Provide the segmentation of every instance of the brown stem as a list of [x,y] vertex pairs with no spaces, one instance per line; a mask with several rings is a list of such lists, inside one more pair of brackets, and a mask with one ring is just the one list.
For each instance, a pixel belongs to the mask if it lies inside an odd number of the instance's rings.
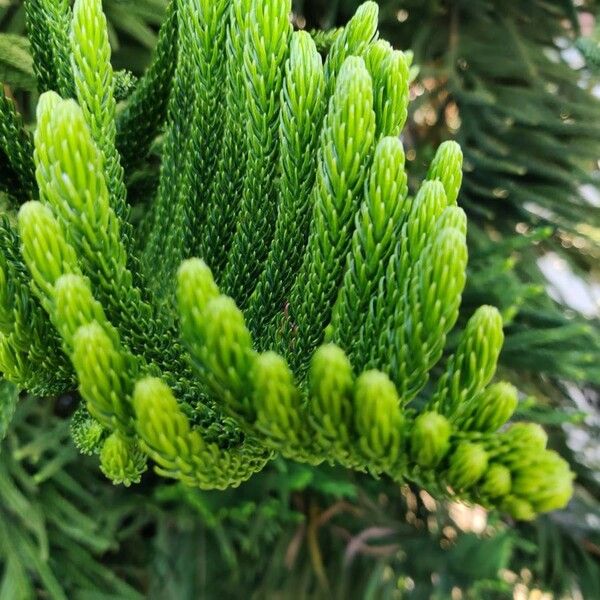
[[309,519],[307,527],[307,542],[312,566],[316,576],[322,589],[327,592],[329,591],[329,584],[324,565],[318,541],[319,517],[319,509],[315,502],[311,501],[309,512]]

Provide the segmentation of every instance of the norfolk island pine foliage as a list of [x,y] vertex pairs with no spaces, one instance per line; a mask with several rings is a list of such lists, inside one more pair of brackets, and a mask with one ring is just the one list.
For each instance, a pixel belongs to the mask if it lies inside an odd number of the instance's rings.
[[[78,388],[84,401],[73,421],[72,436],[83,453],[99,453],[102,471],[116,483],[135,484],[151,461],[158,473],[204,489],[238,486],[277,454],[314,465],[324,461],[422,485],[439,497],[449,495],[499,508],[521,519],[565,505],[572,493],[569,466],[546,447],[545,433],[533,424],[506,425],[517,405],[516,389],[505,383],[490,384],[503,339],[501,317],[487,305],[475,313],[427,398],[422,393],[457,317],[466,271],[466,215],[457,207],[463,158],[455,143],[442,144],[416,197],[408,196],[400,134],[407,115],[409,67],[407,57],[377,37],[377,5],[366,2],[322,56],[308,33],[292,31],[287,2],[171,2],[152,65],[117,112],[107,33],[100,1],[76,2],[71,14],[66,2],[44,2],[30,31],[38,78],[44,82],[33,137],[24,129],[8,98],[1,105],[12,204],[2,222],[2,370],[7,381],[40,397]],[[159,186],[140,227],[130,225],[126,174],[135,172],[162,133]]]

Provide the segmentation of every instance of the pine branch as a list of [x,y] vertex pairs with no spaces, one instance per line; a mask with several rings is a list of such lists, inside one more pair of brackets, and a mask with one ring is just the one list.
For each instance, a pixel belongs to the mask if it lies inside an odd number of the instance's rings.
[[61,350],[59,340],[46,314],[35,297],[30,295],[30,278],[21,256],[18,236],[7,220],[0,222],[0,236],[2,251],[0,255],[0,275],[2,293],[0,299],[0,364],[5,377],[15,382],[33,394],[50,395],[58,393],[73,384],[72,369]]
[[27,32],[33,59],[33,66],[37,80],[38,89],[41,93],[47,91],[55,89],[58,79],[58,72],[54,57],[54,51],[52,44],[48,43],[50,39],[49,29],[46,16],[43,9],[44,0],[28,0],[25,4],[27,27]]
[[[377,37],[377,5],[367,1],[332,44],[324,66],[308,34],[292,34],[287,3],[248,1],[177,1],[177,40],[163,28],[162,49],[132,106],[127,136],[140,132],[142,153],[164,119],[165,132],[158,187],[147,223],[135,234],[149,237],[129,244],[127,192],[118,151],[114,84],[106,26],[99,2],[77,1],[73,12],[72,69],[77,102],[46,91],[39,100],[33,154],[40,201],[25,202],[18,214],[18,238],[6,228],[22,255],[6,251],[0,274],[0,324],[8,367],[25,365],[27,370],[2,367],[6,378],[24,389],[45,378],[44,361],[24,363],[20,356],[36,357],[45,343],[51,356],[69,357],[85,405],[73,422],[72,431],[82,452],[99,454],[101,471],[114,482],[128,486],[140,480],[150,458],[159,474],[202,489],[223,489],[241,484],[277,455],[315,465],[325,462],[426,486],[437,497],[451,496],[500,508],[523,520],[565,505],[573,490],[568,465],[548,449],[544,432],[526,423],[502,428],[516,408],[516,391],[506,383],[491,384],[503,340],[502,319],[496,308],[481,307],[471,319],[431,395],[426,386],[458,317],[467,268],[466,216],[456,204],[462,177],[462,153],[455,143],[442,144],[415,199],[408,196],[403,147],[397,139],[406,119],[410,61]],[[139,112],[153,89],[161,96],[146,129]],[[22,294],[40,315],[24,338]],[[133,278],[135,247],[144,247],[145,278]],[[177,56],[171,86],[165,56]],[[52,67],[60,81],[62,58],[52,57]],[[166,87],[171,88],[166,116],[161,103]],[[198,247],[212,263],[191,256]]]
[[396,138],[388,137],[379,142],[376,148],[370,175],[365,187],[365,198],[358,214],[346,273],[334,307],[331,325],[331,338],[352,356],[355,342],[360,331],[362,316],[369,308],[369,303],[384,275],[384,267],[392,255],[397,237],[400,233],[408,211],[408,190],[406,173],[404,169],[405,158],[401,142]]
[[159,188],[159,208],[155,214],[148,260],[152,262],[165,245],[171,249],[168,259],[161,261],[161,271],[154,273],[158,278],[171,281],[178,266],[189,248],[196,248],[202,239],[201,230],[204,225],[206,209],[205,200],[216,169],[216,162],[223,130],[220,84],[224,74],[226,19],[228,2],[222,1],[217,3],[196,2],[184,3],[179,7],[180,25],[179,38],[180,47],[179,51],[183,58],[175,76],[173,99],[178,104],[171,109],[173,121],[178,123],[170,129],[176,134],[169,138],[166,151],[174,154],[166,156],[165,164],[177,165],[176,156],[183,152],[185,157],[183,169],[178,172],[166,173],[163,179],[166,186]]
[[0,93],[0,149],[6,156],[7,168],[14,173],[15,185],[9,190],[11,195],[21,201],[35,198],[37,193],[35,182],[34,164],[32,159],[33,151],[33,146],[30,133],[26,130],[20,117],[16,111],[13,101],[6,97],[5,91],[3,89]]
[[166,19],[161,27],[153,59],[142,79],[138,82],[124,109],[118,114],[116,124],[117,131],[116,144],[120,154],[123,167],[129,172],[145,159],[155,138],[158,134],[165,117],[170,90],[177,61],[177,0],[170,0]]
[[104,176],[111,204],[116,216],[123,221],[127,221],[126,191],[124,181],[124,173],[116,147],[116,103],[114,95],[115,87],[113,71],[110,62],[111,54],[108,37],[106,19],[102,10],[101,0],[80,0],[75,2],[71,30],[72,68],[77,99],[91,133],[92,137],[102,156]]
[[34,62],[34,67],[38,81],[38,88],[40,92],[54,90],[60,93],[64,98],[74,96],[74,86],[69,49],[69,36],[71,16],[71,8],[68,0],[27,0],[28,35],[30,40]]
[[352,226],[356,211],[360,204],[363,186],[371,159],[375,132],[375,115],[373,111],[373,91],[371,79],[361,58],[351,56],[342,68],[325,120],[319,151],[319,160],[314,195],[314,213],[306,253],[290,295],[290,319],[294,326],[294,367],[302,371],[306,366],[306,357],[322,341],[323,331],[331,316],[331,306],[343,275],[342,266],[351,244]]
[[[249,119],[247,164],[236,231],[223,276],[223,284],[230,294],[244,307],[253,290],[256,280],[262,269],[267,250],[273,237],[273,224],[277,215],[277,201],[274,183],[277,171],[278,138],[277,133],[279,119],[280,95],[283,83],[282,66],[287,57],[291,27],[288,18],[292,3],[267,0],[249,14],[243,52],[244,61],[242,81],[246,97],[246,113]],[[243,260],[246,269],[238,269]]]
[[244,60],[244,49],[247,27],[247,17],[251,4],[250,0],[232,0],[228,17],[226,41],[225,113],[224,118],[225,126],[221,148],[218,158],[216,175],[211,185],[207,208],[206,227],[200,240],[199,253],[212,267],[217,277],[220,277],[226,263],[236,226],[242,190],[247,158],[246,132],[242,124],[247,119],[243,76],[243,72],[240,68]]
[[318,143],[325,106],[324,87],[324,74],[322,61],[308,35],[298,31],[293,36],[290,48],[290,56],[287,63],[281,100],[282,104],[279,127],[280,158],[279,205],[273,241],[260,278],[249,302],[248,317],[253,332],[264,332],[277,312],[281,311],[295,275],[300,267],[307,242],[312,209],[311,194],[315,181]]

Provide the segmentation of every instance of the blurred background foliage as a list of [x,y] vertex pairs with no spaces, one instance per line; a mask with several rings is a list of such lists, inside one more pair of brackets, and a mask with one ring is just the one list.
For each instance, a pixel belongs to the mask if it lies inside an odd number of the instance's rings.
[[[576,497],[567,509],[527,525],[511,523],[475,507],[437,504],[426,492],[323,467],[315,469],[279,461],[236,491],[207,493],[162,483],[149,474],[137,489],[112,488],[69,444],[66,420],[77,398],[23,399],[18,403],[15,423],[0,449],[0,600],[27,598],[178,598],[384,598],[445,599],[544,598],[600,598],[600,332],[598,308],[600,300],[600,105],[598,31],[596,24],[600,3],[590,0],[381,0],[381,30],[396,47],[413,50],[418,73],[412,87],[412,115],[404,141],[414,182],[418,181],[439,142],[453,137],[465,152],[465,180],[460,202],[470,216],[470,280],[463,306],[464,320],[481,303],[497,304],[504,313],[507,337],[500,370],[522,390],[521,415],[549,427],[554,447],[570,460],[579,477]],[[103,0],[110,24],[115,68],[140,73],[149,60],[167,0]],[[36,100],[32,66],[24,33],[24,6],[21,0],[0,0],[0,80],[29,120]],[[293,17],[298,27],[327,29],[344,24],[360,3],[355,0],[297,0]],[[0,393],[16,404],[16,391],[3,383]]]

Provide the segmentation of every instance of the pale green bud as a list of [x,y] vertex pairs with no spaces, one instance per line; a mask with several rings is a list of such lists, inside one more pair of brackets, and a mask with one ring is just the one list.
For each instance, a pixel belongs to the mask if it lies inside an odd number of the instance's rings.
[[113,433],[104,443],[100,455],[101,469],[105,476],[115,484],[122,484],[127,487],[134,483],[140,483],[142,473],[147,469],[145,454],[139,448],[135,442],[125,439],[118,433]]
[[132,384],[128,371],[126,358],[110,337],[98,323],[92,322],[79,328],[73,337],[72,361],[78,376],[80,393],[86,401],[91,415],[107,427],[111,429],[119,428],[122,432],[131,433],[131,412],[128,398],[131,392]]
[[348,439],[348,429],[352,423],[353,409],[353,397],[354,379],[351,365],[346,355],[339,347],[332,344],[326,344],[317,349],[313,356],[308,377],[309,410],[313,421],[314,427],[330,441],[340,438]]
[[438,181],[424,181],[412,204],[410,213],[407,223],[407,231],[410,254],[413,261],[417,261],[429,239],[434,226],[442,214],[448,203],[443,185]]
[[536,513],[533,507],[528,501],[513,495],[505,497],[500,505],[501,509],[517,520],[526,521],[530,521],[534,519],[536,515]]
[[447,141],[441,144],[430,167],[427,177],[428,180],[438,180],[443,184],[449,204],[452,205],[456,204],[462,181],[462,173],[463,155],[460,147],[455,141]]
[[178,299],[183,313],[191,312],[192,310],[196,310],[200,312],[204,310],[208,301],[219,295],[219,289],[214,280],[212,273],[210,269],[203,260],[196,258],[192,258],[183,262],[179,268],[178,273]]
[[361,5],[341,33],[336,39],[328,54],[326,65],[326,75],[328,82],[329,91],[332,92],[335,85],[336,77],[347,57],[354,55],[359,56],[365,53],[376,33],[378,25],[379,7],[375,2],[369,1]]
[[294,444],[302,434],[302,430],[305,425],[302,421],[300,410],[300,395],[294,383],[293,375],[283,357],[273,352],[268,352],[258,356],[253,371],[253,405],[257,414],[256,426],[263,432],[279,444],[285,446]]
[[540,425],[533,423],[515,423],[507,430],[503,437],[507,440],[510,447],[517,450],[522,449],[532,452],[538,452],[543,450],[547,447],[548,438],[547,434]]
[[219,296],[219,290],[215,282],[211,271],[204,261],[195,258],[184,261],[179,268],[177,276],[177,296],[179,312],[181,320],[182,336],[189,348],[193,358],[200,359],[203,347],[202,327],[204,322],[203,314],[209,301]]
[[66,240],[60,225],[51,210],[37,201],[32,201],[24,204],[20,209],[18,218],[19,232],[22,243],[22,251],[24,259],[37,287],[40,291],[43,299],[52,299],[54,283],[65,273],[79,273],[78,261],[74,250]]
[[480,489],[481,495],[491,498],[497,498],[507,496],[511,491],[512,480],[510,470],[506,467],[500,464],[492,464],[487,471],[481,483]]
[[137,432],[141,439],[143,448],[160,466],[165,475],[176,478],[182,477],[194,477],[195,468],[194,459],[206,448],[203,440],[196,432],[191,430],[189,421],[182,411],[169,387],[158,378],[145,378],[136,383],[132,401],[135,412]]
[[469,320],[455,352],[448,360],[445,372],[440,379],[435,393],[432,398],[432,403],[441,413],[450,418],[459,415],[465,403],[472,399],[484,389],[495,373],[498,359],[504,340],[502,317],[496,308],[489,306],[481,306]]
[[420,466],[424,468],[433,468],[438,465],[448,452],[450,444],[450,438],[452,430],[449,422],[446,418],[439,414],[434,412],[426,412],[419,415],[415,420],[412,427],[410,442],[411,458]]
[[404,436],[404,417],[400,407],[400,402],[395,386],[386,374],[374,370],[363,373],[357,380],[354,398],[355,420],[355,427],[360,436],[359,446],[364,454],[373,459],[384,459],[392,465],[403,452],[402,443]]
[[514,494],[529,501],[536,512],[547,512],[564,508],[569,501],[573,494],[573,474],[570,470],[568,463],[555,452],[546,450],[537,455],[531,455],[531,462],[526,466],[514,469],[512,490]]
[[70,275],[62,275],[56,282],[54,290],[54,320],[67,348],[72,349],[73,343],[73,337],[80,327],[93,323],[97,323],[111,333],[111,337],[115,339],[115,333],[108,325],[102,306],[95,300],[87,280],[80,275]]
[[447,206],[436,221],[436,228],[453,228],[459,230],[463,235],[467,235],[467,216],[463,209],[462,209],[457,206]]
[[494,432],[501,428],[512,416],[518,404],[518,393],[515,387],[505,382],[502,382],[489,387],[471,400],[457,420],[457,425],[463,430],[483,432]]
[[470,488],[476,484],[484,475],[488,466],[488,456],[483,446],[477,443],[465,442],[461,442],[453,453],[450,458],[450,464],[447,475],[448,484],[457,491],[465,490]]
[[364,57],[369,71],[373,79],[373,85],[375,94],[374,103],[377,120],[377,136],[399,136],[406,120],[409,97],[409,70],[407,58],[402,52],[394,50],[386,40],[378,40],[369,47]]
[[250,404],[251,385],[250,380],[251,372],[256,356],[252,348],[251,336],[246,326],[243,314],[232,299],[226,296],[220,296],[209,301],[202,317],[202,335],[205,345],[202,357],[203,366],[208,370],[213,388],[222,394],[234,412],[252,418],[253,410]]

